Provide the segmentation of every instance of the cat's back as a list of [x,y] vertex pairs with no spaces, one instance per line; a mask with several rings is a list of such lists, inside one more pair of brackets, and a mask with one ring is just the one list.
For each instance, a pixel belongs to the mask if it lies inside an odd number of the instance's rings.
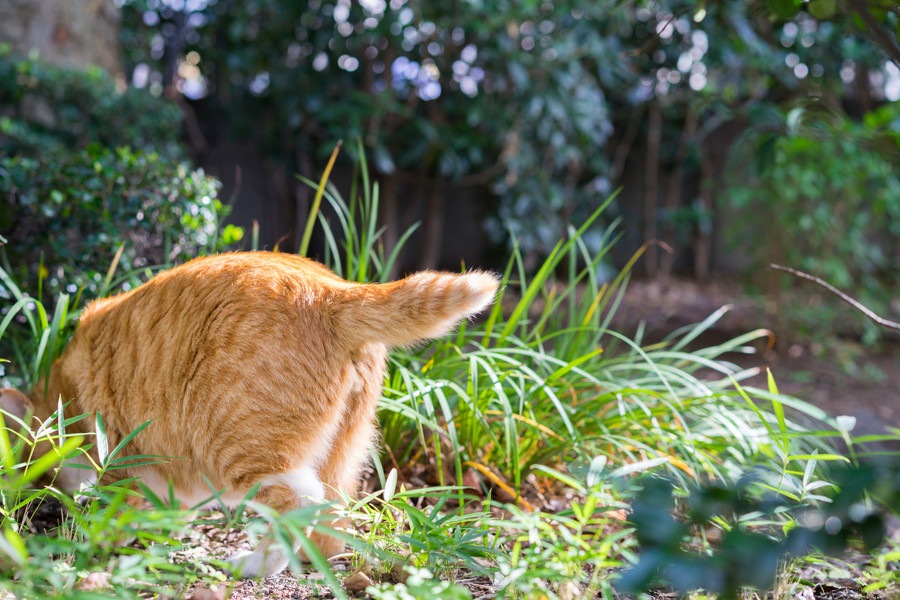
[[211,370],[210,377],[217,370],[237,373],[255,366],[264,371],[276,370],[275,354],[322,352],[325,341],[332,338],[333,317],[331,307],[335,295],[353,285],[339,278],[322,265],[298,256],[263,252],[223,253],[197,259],[161,273],[134,290],[92,303],[83,311],[75,336],[65,355],[68,372],[92,372],[89,382],[111,382],[112,387],[127,374],[141,385],[156,387],[159,373],[166,373],[169,380],[187,382],[199,374],[201,362]]
[[163,273],[152,281],[165,282],[169,279],[183,279],[192,282],[201,282],[215,286],[228,286],[239,285],[251,288],[258,286],[267,288],[281,284],[306,285],[313,287],[341,289],[355,285],[339,277],[322,264],[297,255],[277,252],[233,252],[198,258]]
[[182,310],[197,317],[205,308],[220,309],[230,302],[244,302],[247,308],[258,308],[268,301],[292,303],[301,303],[324,299],[338,291],[356,285],[342,279],[319,263],[296,255],[264,252],[235,252],[202,257],[160,273],[136,289],[92,302],[82,311],[81,326],[97,321],[111,320],[116,313],[140,314],[150,313],[146,318],[157,320]]

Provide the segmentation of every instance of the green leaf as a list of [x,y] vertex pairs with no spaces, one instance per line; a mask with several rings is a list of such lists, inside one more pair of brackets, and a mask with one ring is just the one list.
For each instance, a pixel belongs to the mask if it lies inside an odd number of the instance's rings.
[[[150,425],[152,421],[148,420],[143,423],[131,432],[120,442],[115,447],[108,457],[110,461],[117,456],[118,453],[140,433]],[[134,459],[139,457],[130,457]],[[105,429],[104,431],[104,437],[105,435]]]
[[800,5],[794,0],[769,0],[769,9],[780,19],[788,19],[796,15]]
[[752,167],[753,165],[753,173],[756,177],[760,177],[768,173],[775,163],[775,150],[776,144],[779,138],[775,135],[771,134],[764,134],[761,139],[753,156]]
[[808,9],[811,16],[819,20],[824,20],[832,18],[837,13],[837,5],[836,0],[810,0]]
[[602,455],[598,455],[592,459],[587,472],[586,483],[590,488],[601,481],[603,472],[607,464],[608,460],[606,456]]
[[397,470],[392,468],[386,479],[384,487],[384,499],[386,502],[390,502],[394,495],[395,490],[397,482]]
[[226,225],[221,234],[221,243],[226,246],[229,246],[236,243],[242,239],[244,235],[244,231],[242,227],[231,224]]
[[7,417],[4,413],[0,412],[0,464],[3,468],[3,470],[8,476],[15,470],[16,458],[12,450],[8,433],[9,431],[6,422]]
[[641,472],[647,471],[658,466],[669,462],[669,457],[657,457],[659,458],[650,459],[628,464],[613,471],[609,476],[610,479]]
[[25,565],[29,558],[25,544],[20,535],[10,527],[6,527],[3,531],[3,535],[0,539],[0,550],[7,556],[21,566]]
[[108,439],[105,426],[99,411],[95,416],[95,420],[96,440],[99,463],[101,467],[105,467],[108,459],[109,453]]
[[786,456],[786,460],[791,461],[811,461],[815,460],[830,461],[853,462],[847,457],[842,455],[830,453],[821,454],[813,453],[811,454],[794,454]]

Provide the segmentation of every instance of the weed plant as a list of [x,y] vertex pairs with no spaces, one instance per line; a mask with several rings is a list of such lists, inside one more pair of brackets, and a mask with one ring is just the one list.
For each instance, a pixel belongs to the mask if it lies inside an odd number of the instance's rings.
[[[488,586],[500,597],[574,598],[612,595],[615,569],[636,561],[634,537],[626,519],[634,474],[664,474],[681,487],[712,481],[728,485],[752,469],[760,487],[803,505],[822,501],[815,491],[828,484],[827,463],[848,460],[828,447],[830,438],[851,439],[834,421],[813,406],[779,393],[772,377],[767,390],[741,384],[751,374],[728,362],[726,354],[746,352],[769,333],[760,329],[719,345],[701,346],[697,340],[725,311],[652,345],[622,335],[609,327],[639,252],[612,281],[602,281],[600,267],[617,238],[614,226],[604,231],[599,249],[593,252],[583,238],[610,202],[609,198],[578,228],[572,227],[534,274],[526,272],[522,255],[515,249],[504,271],[502,292],[488,316],[431,345],[392,353],[379,414],[383,441],[372,461],[381,486],[361,498],[347,499],[342,512],[353,519],[354,531],[341,533],[352,551],[352,564],[379,579],[414,569],[406,585],[372,588],[375,597],[408,597],[413,589],[430,589],[433,597],[466,597],[460,585],[431,585],[429,576]],[[211,560],[194,567],[169,560],[191,518],[173,507],[175,502],[144,492],[154,509],[140,512],[126,502],[130,493],[124,486],[89,488],[79,504],[49,487],[36,487],[37,478],[83,452],[86,444],[103,444],[102,416],[97,417],[94,439],[68,437],[64,422],[57,418],[32,430],[20,422],[0,438],[0,573],[0,588],[22,597],[75,593],[91,573],[106,572],[110,584],[100,592],[115,596],[179,593],[194,581],[218,581],[224,577]],[[383,247],[377,221],[379,192],[362,160],[347,201],[325,178],[315,186],[317,194],[303,246],[316,222],[327,240],[324,259],[338,274],[355,281],[385,281],[412,229],[389,251]],[[12,341],[15,378],[6,382],[27,388],[44,375],[72,332],[82,298],[61,293],[52,311],[27,294],[2,269],[0,281],[10,303],[0,321],[0,336]],[[323,506],[278,515],[249,501],[257,511],[251,531],[270,525],[285,546],[298,539],[337,597],[347,597],[327,562],[308,544],[309,527],[322,527]],[[61,502],[69,515],[55,536],[30,533],[22,508],[51,497]],[[115,276],[115,264],[107,271],[104,294],[151,276],[151,271]],[[99,473],[116,466],[121,447],[102,450],[99,465],[78,459]],[[784,511],[746,526],[790,528],[794,513]],[[51,443],[54,450],[35,462],[30,453],[38,440]],[[225,511],[226,526],[246,522],[245,516]],[[327,202],[333,216],[319,209]],[[727,519],[712,523],[725,529]]]

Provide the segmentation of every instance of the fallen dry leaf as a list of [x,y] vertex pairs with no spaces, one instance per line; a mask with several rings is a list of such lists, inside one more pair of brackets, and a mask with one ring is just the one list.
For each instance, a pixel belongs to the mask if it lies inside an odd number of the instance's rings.
[[186,600],[225,600],[225,588],[222,586],[215,586],[211,587],[197,587]]
[[357,572],[351,575],[344,580],[343,583],[344,588],[350,593],[355,595],[365,592],[366,588],[373,585],[373,581],[365,573]]
[[106,589],[110,587],[110,574],[105,572],[95,572],[89,574],[75,585],[75,589],[82,591],[93,591]]

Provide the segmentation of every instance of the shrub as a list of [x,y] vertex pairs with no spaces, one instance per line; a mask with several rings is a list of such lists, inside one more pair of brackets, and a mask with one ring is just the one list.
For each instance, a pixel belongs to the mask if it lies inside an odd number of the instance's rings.
[[125,243],[121,264],[127,269],[180,261],[204,252],[215,251],[241,237],[240,230],[230,226],[220,233],[218,223],[229,212],[217,197],[219,183],[182,162],[179,144],[181,114],[176,104],[135,89],[119,90],[111,77],[98,68],[81,71],[56,68],[32,59],[17,58],[0,46],[0,234],[7,238],[16,255],[17,279],[27,290],[41,289],[53,296],[64,279],[70,292],[85,285],[92,296],[101,277],[94,269],[107,269],[119,245]]
[[[873,497],[883,503],[881,507],[896,510],[900,494],[900,471],[886,463],[877,467],[870,465],[841,468],[830,473],[828,481],[814,481],[811,467],[803,475],[803,487],[817,492],[806,497],[803,503],[792,500],[785,490],[762,484],[751,472],[734,486],[710,484],[689,489],[686,497],[677,502],[671,483],[664,480],[647,478],[633,503],[631,519],[642,550],[638,563],[623,573],[618,588],[625,593],[646,592],[665,581],[682,594],[701,588],[724,598],[740,598],[742,588],[771,589],[779,572],[779,564],[789,557],[806,556],[815,551],[835,555],[842,554],[854,540],[871,552],[884,541],[886,530],[883,516],[871,506]],[[689,536],[705,529],[719,529],[717,544],[700,552],[690,549]],[[876,584],[871,591],[884,588]]]
[[[100,69],[70,70],[48,66],[32,58],[16,58],[0,44],[0,233],[7,241],[16,268],[12,269],[3,249],[7,270],[26,294],[45,300],[81,290],[88,297],[97,296],[106,285],[99,270],[105,271],[116,259],[125,270],[182,261],[202,253],[214,252],[241,238],[241,229],[231,226],[220,230],[219,221],[229,213],[218,197],[219,182],[185,164],[179,142],[181,114],[176,104],[133,89],[120,90],[114,80]],[[0,356],[16,355],[10,335],[0,347]],[[8,301],[12,296],[0,293]]]
[[22,59],[11,54],[8,48],[0,44],[0,154],[36,156],[49,151],[82,148],[91,143],[98,143],[106,147],[127,146],[142,150],[152,150],[172,158],[182,156],[179,140],[181,129],[181,111],[174,102],[152,96],[143,91],[129,88],[119,90],[115,81],[101,69],[73,70],[50,66],[32,58]]
[[[900,175],[895,167],[900,156],[900,104],[894,102],[868,114],[859,123],[837,116],[796,108],[787,113],[769,112],[758,116],[756,126],[739,147],[739,156],[746,158],[749,154],[755,167],[750,178],[731,187],[728,198],[747,217],[734,220],[742,234],[764,239],[745,246],[756,250],[753,256],[762,266],[771,262],[782,263],[816,275],[845,290],[854,290],[864,302],[883,315],[891,298],[892,286],[900,275],[900,264],[895,260],[900,234]],[[800,306],[793,316],[799,326],[808,326],[812,331],[821,330],[823,313],[809,310],[811,306]],[[772,286],[766,291],[773,295],[778,289]]]
[[126,247],[121,257],[122,265],[126,270],[184,260],[202,251],[211,252],[240,238],[240,231],[232,226],[219,231],[218,220],[228,212],[217,196],[219,183],[200,171],[151,153],[91,145],[82,151],[71,153],[52,153],[38,158],[18,157],[0,159],[0,192],[4,197],[4,214],[0,216],[0,225],[17,257],[18,281],[27,281],[26,288],[33,289],[39,278],[47,279],[45,290],[52,293],[65,281],[70,292],[83,285],[93,292],[101,278],[95,268],[105,269],[111,262],[119,245],[124,243]]

